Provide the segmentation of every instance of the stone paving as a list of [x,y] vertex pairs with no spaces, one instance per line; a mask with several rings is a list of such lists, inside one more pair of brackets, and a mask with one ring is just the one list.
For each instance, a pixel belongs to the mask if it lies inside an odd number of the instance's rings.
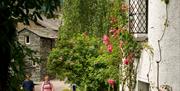
[[[63,91],[63,89],[71,87],[68,85],[70,84],[65,84],[64,81],[60,81],[56,80],[55,81],[51,81],[51,83],[52,83],[54,87],[54,91]],[[35,85],[35,91],[42,91],[40,89],[42,82],[36,82],[34,83],[38,85]]]

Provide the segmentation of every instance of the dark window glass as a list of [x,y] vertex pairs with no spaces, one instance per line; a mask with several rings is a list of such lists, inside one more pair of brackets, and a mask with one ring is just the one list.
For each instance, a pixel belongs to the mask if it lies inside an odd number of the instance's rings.
[[148,33],[148,25],[147,27],[148,23],[148,0],[129,0],[129,31],[132,33],[142,33],[144,34]]
[[25,36],[25,43],[28,44],[30,43],[30,40],[29,36]]

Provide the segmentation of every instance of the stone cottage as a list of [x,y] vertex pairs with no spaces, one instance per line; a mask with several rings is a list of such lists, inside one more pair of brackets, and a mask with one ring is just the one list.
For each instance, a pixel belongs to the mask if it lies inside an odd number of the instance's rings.
[[[49,20],[45,20],[45,22],[41,21],[39,21],[40,23],[40,25],[37,25],[30,21],[30,25],[23,25],[22,23],[18,23],[17,30],[18,28],[18,39],[20,43],[26,46],[36,52],[36,54],[32,55],[37,58],[38,58],[37,60],[33,61],[28,58],[25,59],[26,63],[26,71],[27,73],[32,75],[32,79],[37,81],[41,79],[44,74],[46,74],[46,68],[47,58],[49,53],[55,45],[55,41],[57,38],[58,27],[54,26],[52,28],[50,24],[54,24],[55,23],[52,23],[48,24]],[[39,61],[39,65],[38,63]]]
[[[180,91],[180,0],[127,0],[129,5],[129,21],[130,25],[129,29],[131,33],[135,36],[138,41],[143,42],[148,44],[152,49],[147,49],[143,50],[138,68],[137,80],[137,84],[136,91]],[[169,1],[169,3],[165,5],[165,1]],[[153,53],[149,52],[152,51]]]

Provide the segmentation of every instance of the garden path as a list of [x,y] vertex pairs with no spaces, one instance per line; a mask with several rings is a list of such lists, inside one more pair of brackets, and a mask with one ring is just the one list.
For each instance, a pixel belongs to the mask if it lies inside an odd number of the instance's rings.
[[[64,81],[63,81],[54,80],[50,82],[52,83],[54,87],[54,91],[63,91],[63,89],[68,88],[69,88],[69,84],[65,84]],[[42,82],[36,82],[34,83],[38,85],[35,85],[35,91],[42,91],[40,90]]]

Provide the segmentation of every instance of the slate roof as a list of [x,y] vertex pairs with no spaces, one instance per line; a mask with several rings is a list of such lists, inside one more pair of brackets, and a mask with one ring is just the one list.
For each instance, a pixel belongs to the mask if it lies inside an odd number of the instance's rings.
[[52,30],[44,28],[24,28],[24,29],[18,32],[19,33],[26,30],[31,32],[41,37],[47,38],[56,39],[57,37],[57,31]]
[[58,19],[48,19],[44,17],[43,16],[43,20],[39,20],[39,18],[37,22],[41,25],[38,25],[33,22],[34,21],[29,21],[30,24],[29,25],[25,25],[21,22],[18,23],[16,29],[17,27],[18,33],[19,33],[24,30],[28,30],[32,32],[41,37],[48,38],[57,38],[57,33],[61,24],[60,20]]

